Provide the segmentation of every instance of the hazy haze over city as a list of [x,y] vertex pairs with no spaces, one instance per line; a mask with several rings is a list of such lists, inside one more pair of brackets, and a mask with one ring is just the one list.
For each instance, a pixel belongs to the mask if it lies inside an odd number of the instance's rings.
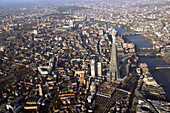
[[170,0],[0,0],[0,113],[78,113],[115,113],[119,112],[124,113],[144,113],[148,112],[155,113],[166,113],[170,112],[170,25]]

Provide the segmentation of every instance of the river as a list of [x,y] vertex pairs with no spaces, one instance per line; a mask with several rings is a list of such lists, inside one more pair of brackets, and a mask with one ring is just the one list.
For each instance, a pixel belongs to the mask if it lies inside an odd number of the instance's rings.
[[[154,69],[150,69],[149,68],[150,72],[156,81],[160,84],[164,84],[166,86],[164,87],[163,87],[167,95],[168,99],[170,99],[170,68],[169,70],[167,69],[156,70]],[[153,47],[144,37],[136,35],[137,36],[128,36],[124,37],[126,38],[130,41],[134,43],[137,47],[138,48],[147,47],[151,48]],[[138,57],[140,58],[140,62],[142,63],[146,63],[149,65],[147,66],[163,65],[169,65],[163,61],[160,57]],[[121,33],[125,32],[129,32],[129,31],[121,27],[114,26],[110,25],[108,25],[108,27],[112,27],[116,29],[118,34],[120,35]]]

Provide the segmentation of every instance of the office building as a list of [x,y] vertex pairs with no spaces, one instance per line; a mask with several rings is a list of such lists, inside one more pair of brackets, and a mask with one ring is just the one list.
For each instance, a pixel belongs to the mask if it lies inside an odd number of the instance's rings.
[[95,69],[95,60],[93,58],[91,61],[91,76],[94,77],[95,77],[95,72],[96,74]]
[[102,63],[101,62],[97,62],[97,76],[102,76]]

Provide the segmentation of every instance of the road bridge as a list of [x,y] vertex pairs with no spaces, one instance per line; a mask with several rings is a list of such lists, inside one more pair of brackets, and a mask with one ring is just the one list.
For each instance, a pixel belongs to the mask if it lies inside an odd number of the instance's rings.
[[161,57],[163,55],[159,53],[137,53],[138,56],[147,57]]
[[137,53],[156,53],[155,49],[156,50],[157,49],[153,48],[149,48],[145,47],[147,48],[137,48]]
[[127,36],[138,35],[142,35],[144,33],[138,32],[125,32],[120,34],[122,35],[120,36]]
[[139,56],[150,57],[154,57],[158,56],[158,57],[163,55],[155,50],[157,49],[153,48],[144,47],[142,48],[137,48],[137,55]]
[[149,68],[158,70],[161,69],[170,69],[170,65],[156,65],[154,66],[149,66]]
[[138,51],[143,50],[157,50],[155,48],[147,47],[143,47],[141,48],[137,48],[137,50],[140,50]]

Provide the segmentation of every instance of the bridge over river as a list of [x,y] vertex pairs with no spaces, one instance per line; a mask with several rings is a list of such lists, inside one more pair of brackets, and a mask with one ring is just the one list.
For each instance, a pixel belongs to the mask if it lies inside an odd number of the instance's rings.
[[159,52],[157,52],[155,48],[144,47],[142,48],[137,48],[137,54],[138,56],[151,57],[159,57],[163,55]]
[[155,70],[164,69],[170,69],[170,65],[157,65],[153,66],[149,66],[150,69],[157,69]]
[[121,36],[129,36],[138,35],[142,35],[144,33],[138,32],[125,32],[121,33]]

